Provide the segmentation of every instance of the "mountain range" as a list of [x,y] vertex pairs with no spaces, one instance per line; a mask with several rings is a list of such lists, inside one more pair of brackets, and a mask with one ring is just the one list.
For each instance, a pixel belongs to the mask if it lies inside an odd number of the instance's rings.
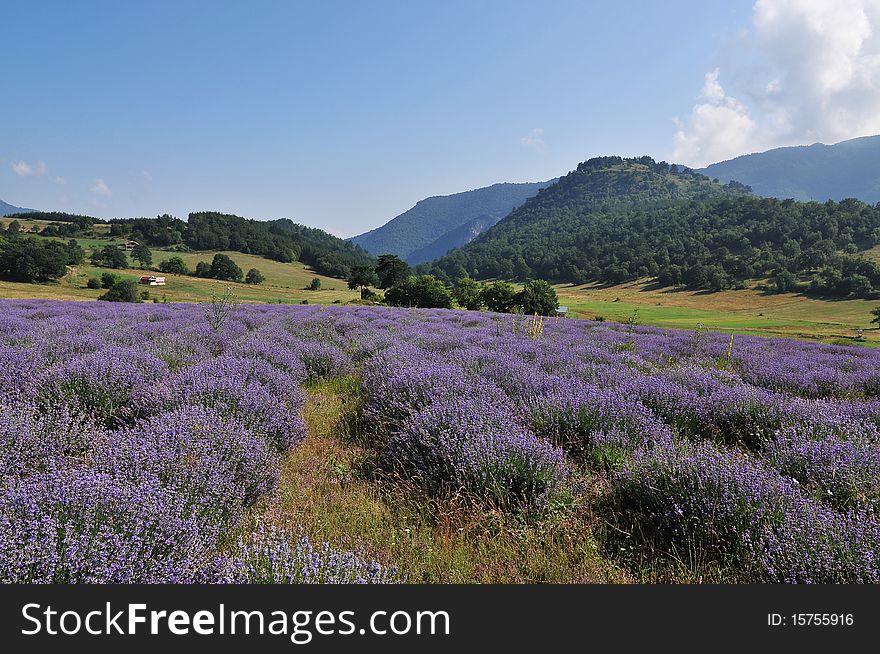
[[31,213],[36,210],[31,209],[23,208],[12,205],[0,200],[0,216],[4,216],[13,215],[19,213]]
[[413,265],[439,257],[452,248],[461,246],[508,214],[538,192],[557,180],[550,180],[545,182],[527,183],[501,183],[482,188],[450,195],[429,197],[418,202],[410,209],[392,219],[380,227],[349,239],[372,254],[396,254]]
[[561,283],[616,283],[652,277],[662,286],[683,284],[691,288],[714,290],[742,287],[749,279],[771,279],[777,290],[803,290],[838,297],[874,297],[880,295],[880,266],[858,255],[880,243],[880,207],[850,199],[839,202],[812,203],[754,196],[747,185],[734,181],[724,184],[685,167],[642,158],[600,157],[584,162],[556,183],[544,189],[471,242],[418,269],[452,283],[460,278],[524,280],[538,278]]
[[711,165],[698,171],[723,182],[734,180],[752,187],[753,192],[761,196],[808,201],[841,200],[845,198],[855,198],[871,204],[880,201],[880,136],[869,136],[849,140],[830,145],[818,143],[808,146],[782,147],[759,153],[745,155]]

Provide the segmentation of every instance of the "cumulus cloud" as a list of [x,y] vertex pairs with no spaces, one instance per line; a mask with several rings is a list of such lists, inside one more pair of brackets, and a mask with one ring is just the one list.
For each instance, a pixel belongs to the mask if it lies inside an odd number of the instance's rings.
[[10,164],[15,174],[22,177],[29,176],[40,176],[46,174],[48,167],[42,160],[33,164],[23,161],[17,161]]
[[103,197],[108,197],[112,196],[112,192],[103,179],[97,178],[94,183],[90,190],[96,195]]
[[[758,0],[753,7],[751,27],[747,32],[741,58],[706,74],[702,91],[689,116],[677,121],[673,159],[696,167],[745,153],[786,145],[820,142],[831,143],[859,136],[880,133],[880,0]],[[733,80],[729,91],[722,84],[722,80]]]
[[535,150],[541,150],[545,148],[544,132],[544,128],[532,128],[528,135],[521,138],[520,141],[521,145],[527,148]]

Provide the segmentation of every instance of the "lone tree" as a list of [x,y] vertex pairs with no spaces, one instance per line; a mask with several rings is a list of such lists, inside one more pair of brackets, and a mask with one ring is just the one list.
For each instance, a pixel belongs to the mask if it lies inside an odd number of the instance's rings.
[[546,316],[554,314],[558,306],[558,299],[555,289],[546,281],[537,279],[527,283],[524,287],[516,296],[516,303],[525,314],[536,314]]
[[369,286],[375,286],[378,282],[377,276],[372,267],[367,265],[356,265],[351,268],[348,280],[348,289],[353,290],[360,289],[361,299],[368,298]]
[[132,258],[138,261],[142,267],[146,268],[152,264],[152,252],[145,244],[137,244],[132,250]]
[[458,280],[453,291],[453,295],[458,304],[464,308],[470,310],[480,310],[484,303],[482,293],[483,285],[469,277],[465,277]]
[[211,276],[211,265],[204,261],[201,261],[197,263],[195,270],[195,276],[200,277],[206,278]]
[[880,306],[873,309],[870,313],[874,316],[870,323],[878,323],[878,329],[880,329]]
[[251,284],[258,285],[265,281],[265,278],[258,269],[254,268],[250,268],[245,277],[245,284]]
[[321,280],[316,277],[311,280],[310,284],[306,288],[306,290],[315,291],[320,290],[321,286]]
[[410,273],[409,265],[397,256],[392,254],[383,254],[378,257],[375,271],[378,278],[378,284],[379,288],[386,289],[390,288],[406,280]]
[[240,267],[228,256],[221,253],[216,253],[213,259],[210,268],[210,277],[217,279],[238,282],[242,281],[244,274]]

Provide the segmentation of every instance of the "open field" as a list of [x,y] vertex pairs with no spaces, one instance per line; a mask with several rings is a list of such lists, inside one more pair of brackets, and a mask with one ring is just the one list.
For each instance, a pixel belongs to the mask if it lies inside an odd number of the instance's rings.
[[[236,252],[225,252],[246,272],[251,268],[258,268],[267,279],[261,285],[249,285],[181,275],[166,275],[167,285],[160,287],[144,287],[153,298],[170,302],[198,302],[210,300],[212,294],[219,294],[228,286],[232,286],[237,297],[243,302],[300,303],[307,299],[309,303],[330,304],[336,302],[342,303],[357,299],[359,294],[348,289],[345,281],[316,274],[299,262],[285,264],[260,257]],[[94,300],[105,291],[85,288],[89,277],[100,277],[103,272],[111,272],[123,278],[136,279],[150,272],[135,268],[114,270],[83,264],[57,283],[29,284],[0,281],[0,297],[13,299],[34,298],[69,300]],[[192,269],[201,260],[211,261],[215,252],[191,253],[170,252],[157,249],[153,251],[154,265],[171,256],[181,256]],[[317,291],[303,290],[314,277],[321,279],[321,289]]]
[[[822,300],[795,294],[769,294],[753,289],[723,291],[712,293],[656,287],[650,282],[640,281],[611,287],[556,285],[560,305],[567,305],[575,317],[591,319],[601,316],[610,321],[626,322],[637,309],[637,321],[643,324],[672,328],[693,329],[699,326],[715,331],[816,340],[861,343],[872,346],[880,346],[880,333],[871,322],[870,310],[880,304],[878,300]],[[857,340],[857,329],[863,329],[863,340]]]

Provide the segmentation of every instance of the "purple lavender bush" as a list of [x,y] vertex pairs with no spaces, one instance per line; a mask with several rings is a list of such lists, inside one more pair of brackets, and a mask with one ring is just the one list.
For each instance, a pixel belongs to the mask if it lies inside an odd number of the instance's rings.
[[633,534],[632,539],[651,553],[662,552],[681,560],[717,561],[743,581],[786,583],[880,583],[880,566],[875,555],[879,524],[874,513],[840,514],[805,496],[797,483],[760,464],[748,455],[732,450],[720,450],[708,443],[669,442],[641,451],[621,469],[614,482],[609,505],[618,533]]
[[181,408],[141,422],[134,427],[110,434],[99,444],[94,455],[94,468],[134,483],[141,479],[154,478],[187,500],[201,519],[224,523],[233,521],[245,509],[274,487],[279,477],[278,456],[264,438],[251,432],[242,422],[205,407],[196,406]]
[[460,491],[510,511],[527,514],[542,514],[553,501],[560,499],[566,490],[565,483],[569,475],[564,455],[547,441],[536,437],[514,421],[503,408],[478,396],[452,399],[430,405],[408,418],[389,441],[381,457],[383,465],[434,494],[448,494]]
[[172,491],[151,480],[132,483],[89,470],[51,471],[6,485],[0,498],[0,581],[7,583],[174,583],[190,581],[208,561],[218,535],[190,511],[186,502]]
[[0,406],[0,479],[7,477],[21,477],[31,474],[44,472],[58,467],[78,465],[78,459],[90,451],[96,439],[103,430],[95,421],[65,405],[43,409],[31,402],[9,399]]
[[167,365],[158,358],[139,349],[112,346],[74,359],[65,364],[50,368],[38,382],[37,399],[47,406],[69,405],[87,412],[111,426],[129,423],[139,418],[157,413],[167,401],[167,389],[164,382],[169,373]]
[[766,454],[768,463],[784,475],[798,481],[807,493],[839,510],[868,509],[880,509],[880,442],[861,438],[855,435],[850,439],[841,438],[833,434],[823,438],[816,438],[816,432],[799,428],[791,428],[780,433]]

